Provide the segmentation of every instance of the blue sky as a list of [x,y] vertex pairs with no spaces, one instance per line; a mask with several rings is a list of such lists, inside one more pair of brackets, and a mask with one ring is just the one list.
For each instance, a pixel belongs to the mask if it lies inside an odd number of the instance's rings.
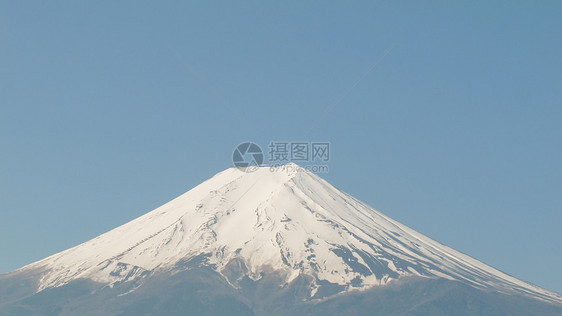
[[499,1],[351,2],[302,1],[288,2],[198,2],[50,1],[2,1],[0,5],[0,273],[7,272],[80,243],[144,214],[231,165],[234,146],[249,139],[265,147],[272,140],[331,142],[330,173],[323,175],[328,181],[402,223],[508,273],[557,292],[562,292],[562,49],[562,4],[558,1]]

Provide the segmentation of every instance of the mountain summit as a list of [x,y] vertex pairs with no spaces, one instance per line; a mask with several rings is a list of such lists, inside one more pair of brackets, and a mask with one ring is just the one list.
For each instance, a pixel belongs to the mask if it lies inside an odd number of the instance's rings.
[[[191,306],[203,306],[205,314],[221,313],[216,307],[224,303],[229,313],[251,314],[296,312],[311,314],[334,302],[352,297],[355,303],[352,309],[344,308],[340,313],[361,313],[357,309],[377,301],[380,307],[393,304],[378,301],[390,291],[397,294],[389,300],[427,291],[424,306],[454,292],[477,303],[478,309],[506,310],[511,299],[531,308],[540,308],[542,313],[555,315],[562,304],[562,296],[515,278],[433,240],[395,221],[334,187],[318,176],[294,164],[289,164],[276,168],[264,166],[249,174],[235,168],[223,171],[184,194],[145,215],[73,248],[61,252],[0,277],[0,314],[27,311],[61,314],[77,312],[95,314],[118,314],[133,310],[150,298],[154,300],[147,314],[169,313],[169,307],[186,305],[186,296],[169,303],[169,289],[193,288],[194,294],[187,300]],[[94,312],[90,307],[97,298],[112,298],[102,312]],[[211,305],[200,297],[205,290],[213,297]],[[84,293],[73,289],[72,296],[63,290],[69,288],[83,289]],[[38,298],[41,304],[29,305],[28,301]],[[441,289],[449,289],[443,295],[434,297]]]

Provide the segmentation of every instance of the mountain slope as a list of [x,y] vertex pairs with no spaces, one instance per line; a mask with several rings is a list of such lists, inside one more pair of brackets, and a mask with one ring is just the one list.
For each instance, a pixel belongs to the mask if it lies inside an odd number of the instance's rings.
[[259,293],[269,290],[258,299],[267,301],[267,293],[273,293],[282,288],[298,289],[296,296],[306,301],[327,304],[342,295],[356,295],[395,285],[407,280],[441,280],[463,285],[482,293],[498,293],[562,305],[562,296],[517,279],[435,241],[391,219],[334,187],[316,175],[291,164],[274,170],[268,167],[260,167],[256,172],[246,173],[234,168],[225,170],[186,193],[145,215],[87,242],[27,266],[0,278],[0,306],[17,299],[19,294],[1,288],[11,280],[27,280],[32,296],[36,293],[65,287],[86,280],[103,287],[126,289],[120,296],[133,296],[144,289],[156,276],[181,274],[192,269],[209,269],[231,289],[230,298],[242,295],[234,301],[251,306]]

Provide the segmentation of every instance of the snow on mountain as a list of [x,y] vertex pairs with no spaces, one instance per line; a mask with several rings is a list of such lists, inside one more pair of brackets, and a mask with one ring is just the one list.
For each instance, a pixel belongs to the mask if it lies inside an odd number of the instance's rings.
[[[247,276],[254,280],[260,279],[264,272],[275,271],[284,277],[284,282],[289,283],[300,275],[310,275],[316,284],[324,283],[339,284],[346,290],[360,290],[383,285],[406,276],[416,276],[457,280],[473,286],[508,293],[520,293],[547,301],[562,302],[560,295],[517,279],[435,241],[395,221],[334,187],[313,173],[308,172],[293,163],[280,168],[261,167],[249,174],[234,168],[223,171],[184,194],[145,215],[82,244],[22,268],[18,271],[40,271],[42,276],[37,290],[61,286],[77,279],[84,278],[110,285],[120,282],[139,281],[153,273],[173,271],[179,262],[202,257],[206,265],[223,274],[232,262],[242,262],[247,270]],[[318,286],[312,286],[310,296],[314,297]]]

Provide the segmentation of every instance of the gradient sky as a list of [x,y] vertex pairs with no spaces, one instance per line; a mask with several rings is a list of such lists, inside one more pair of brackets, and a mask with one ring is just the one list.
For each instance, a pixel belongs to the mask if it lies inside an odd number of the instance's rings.
[[48,1],[1,1],[0,10],[0,274],[86,241],[151,210],[232,165],[232,150],[241,142],[251,140],[264,147],[272,140],[331,142],[330,172],[322,176],[341,189],[412,228],[517,277],[562,293],[562,1],[520,1],[330,2],[324,1],[264,2],[234,2]]

